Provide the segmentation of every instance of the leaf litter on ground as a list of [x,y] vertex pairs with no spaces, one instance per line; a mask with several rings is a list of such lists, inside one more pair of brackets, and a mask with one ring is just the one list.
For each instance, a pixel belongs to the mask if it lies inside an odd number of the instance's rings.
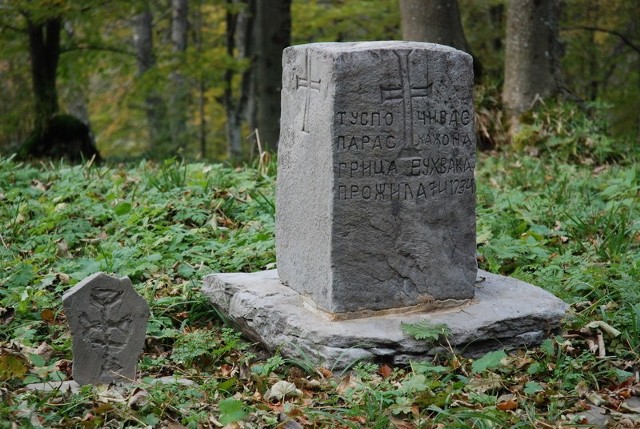
[[[181,427],[461,427],[479,425],[553,427],[562,424],[587,424],[597,413],[606,412],[620,425],[637,420],[640,391],[640,304],[639,282],[640,240],[637,205],[629,204],[627,186],[638,188],[638,178],[628,175],[634,164],[609,165],[594,177],[589,167],[507,153],[480,156],[478,167],[479,261],[483,268],[544,286],[573,305],[562,335],[547,339],[539,348],[509,352],[498,350],[473,359],[445,352],[429,362],[412,362],[410,366],[362,363],[341,374],[302,361],[297,364],[268,353],[229,330],[199,292],[200,278],[212,271],[251,271],[273,266],[273,179],[249,167],[242,169],[174,161],[159,166],[148,161],[128,166],[31,166],[0,158],[0,223],[3,227],[0,266],[5,274],[0,295],[0,359],[6,360],[0,381],[0,421],[44,427],[68,426],[107,427],[115,425]],[[60,307],[60,296],[69,287],[98,270],[131,277],[140,293],[154,306],[145,351],[139,366],[141,380],[124,388],[83,387],[76,392],[28,392],[25,382],[64,380],[71,378],[70,338]],[[427,341],[447,341],[445,326],[405,326],[406,334]],[[606,233],[618,224],[633,238],[624,245]],[[146,382],[164,376],[193,381],[192,385]],[[622,195],[622,203],[613,212],[607,206]],[[587,208],[576,195],[589,197]],[[509,167],[516,158],[519,166],[515,171]]]

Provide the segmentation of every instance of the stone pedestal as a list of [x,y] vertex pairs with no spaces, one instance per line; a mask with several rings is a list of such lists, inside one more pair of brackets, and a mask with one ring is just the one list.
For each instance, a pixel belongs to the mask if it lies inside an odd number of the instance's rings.
[[445,323],[452,332],[448,339],[454,350],[468,356],[478,356],[491,350],[533,346],[560,329],[561,320],[568,306],[564,302],[542,289],[521,281],[480,271],[474,286],[475,299],[463,306],[442,311],[397,314],[349,320],[333,320],[324,312],[320,311],[300,294],[281,283],[276,270],[253,273],[214,274],[205,277],[203,291],[213,305],[222,313],[247,337],[262,344],[271,351],[279,349],[283,355],[310,360],[315,364],[334,369],[345,368],[360,360],[400,364],[413,360],[426,359],[440,352],[449,352],[440,344],[415,340],[402,331],[401,323],[416,323],[426,320],[435,323]]
[[424,320],[447,324],[451,331],[450,344],[459,352],[475,355],[494,348],[534,345],[558,328],[567,305],[533,285],[483,272],[477,277],[475,226],[475,145],[472,59],[468,54],[445,46],[414,42],[368,42],[364,43],[323,43],[289,47],[283,53],[282,113],[276,200],[276,250],[278,270],[251,274],[216,274],[205,278],[204,294],[246,335],[270,349],[332,367],[344,367],[360,359],[398,363],[425,358],[442,350],[441,345],[414,340],[403,333],[401,323],[416,323]]

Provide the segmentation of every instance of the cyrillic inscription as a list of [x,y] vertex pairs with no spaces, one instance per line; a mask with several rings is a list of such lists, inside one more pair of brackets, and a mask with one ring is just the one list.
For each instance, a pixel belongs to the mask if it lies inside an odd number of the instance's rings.
[[[456,110],[430,109],[407,112],[406,105],[414,99],[428,97],[430,85],[421,88],[381,87],[382,102],[393,100],[402,101],[405,114],[416,115],[410,128],[407,121],[396,122],[393,112],[383,110],[363,111],[341,111],[336,113],[335,120],[341,133],[336,136],[335,147],[339,155],[334,165],[337,180],[335,196],[338,200],[387,201],[426,200],[442,196],[453,197],[467,193],[476,193],[473,180],[474,160],[463,156],[456,156],[457,148],[473,145],[472,140],[467,132],[462,131],[462,127],[471,124],[471,114],[469,110]],[[403,156],[402,149],[415,149],[421,156]],[[422,177],[438,178],[430,181],[416,180]],[[408,138],[406,132],[412,132],[412,138]],[[403,133],[398,138],[396,132]],[[452,156],[440,156],[448,153]]]
[[477,268],[475,234],[475,195],[474,176],[475,154],[472,59],[468,54],[437,44],[403,41],[321,43],[286,48],[283,55],[281,134],[278,149],[278,189],[276,207],[276,251],[278,255],[278,274],[282,282],[314,302],[319,309],[332,313],[360,314],[380,310],[412,307],[431,300],[435,302],[471,299],[474,294]]
[[422,123],[424,125],[435,124],[456,126],[460,125],[469,125],[471,122],[471,114],[467,109],[460,112],[456,110],[449,112],[445,110],[437,110],[420,111],[417,112],[417,117],[418,123]]
[[422,199],[427,200],[442,195],[453,196],[468,193],[475,193],[475,184],[473,180],[469,179],[452,179],[448,180],[440,180],[413,182],[385,182],[368,185],[360,185],[354,184],[337,186],[337,197],[341,200],[346,200],[359,199],[369,201],[392,201],[417,200]]
[[354,160],[347,162],[338,162],[337,175],[338,178],[347,178],[370,177],[379,175],[399,177],[402,176],[418,176],[423,175],[428,176],[448,174],[463,174],[474,169],[473,162],[466,158],[432,158],[400,158],[396,160],[380,159],[374,159]]
[[342,150],[347,150],[386,149],[394,149],[396,146],[396,137],[392,135],[380,136],[382,135],[365,135],[363,136],[338,136],[337,141],[337,149]]
[[360,124],[358,125],[380,126],[384,125],[389,126],[393,125],[394,120],[393,113],[389,112],[347,112],[343,111],[336,113],[336,117],[340,125],[350,124],[353,125]]

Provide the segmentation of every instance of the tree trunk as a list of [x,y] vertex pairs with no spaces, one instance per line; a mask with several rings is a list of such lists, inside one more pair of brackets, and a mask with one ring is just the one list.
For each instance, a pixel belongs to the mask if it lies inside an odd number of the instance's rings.
[[458,0],[400,0],[402,36],[404,40],[424,41],[446,45],[468,52],[469,47],[463,32],[458,4]]
[[[491,26],[495,29],[499,29],[503,27],[505,7],[505,5],[501,3],[493,5],[489,7],[489,18]],[[503,48],[503,38],[501,33],[495,32],[493,37],[491,41],[491,48],[496,52],[501,52]]]
[[100,161],[100,156],[95,146],[89,127],[74,116],[58,114],[59,110],[58,97],[56,82],[58,64],[60,53],[60,35],[62,28],[62,20],[59,16],[35,23],[27,19],[27,26],[35,105],[35,122],[33,131],[20,148],[18,154],[20,158],[36,157],[63,158],[73,162],[77,162],[94,157]]
[[245,13],[241,13],[238,18],[238,28],[242,30],[236,33],[236,45],[238,48],[239,58],[250,59],[250,66],[245,69],[242,76],[241,90],[239,107],[243,118],[247,123],[251,134],[258,128],[256,109],[256,88],[257,84],[256,69],[256,40],[255,36],[256,30],[256,16],[257,0],[240,0],[247,2],[248,6]]
[[[198,105],[199,121],[198,134],[199,148],[198,155],[200,159],[207,159],[207,135],[206,104],[207,99],[206,95],[207,85],[207,79],[201,75],[198,78]],[[198,0],[193,16],[194,21],[193,30],[195,46],[199,57],[203,55],[203,36],[204,20],[202,10],[202,6],[203,0]]]
[[519,116],[533,107],[536,101],[557,94],[559,86],[559,67],[558,62],[559,46],[557,34],[556,5],[554,0],[509,0],[507,15],[507,28],[505,58],[505,79],[502,96],[506,111],[513,125],[517,125]]
[[29,47],[35,103],[36,119],[36,127],[43,127],[52,116],[59,110],[57,89],[56,85],[57,69],[60,51],[61,18],[52,18],[40,23],[28,23]]
[[291,0],[258,0],[256,7],[255,32],[256,59],[255,68],[256,78],[255,101],[257,124],[262,146],[277,152],[279,134],[279,130],[282,77],[282,50],[290,45],[291,31]]
[[[169,99],[169,119],[173,151],[178,150],[185,150],[187,146],[188,138],[187,132],[188,88],[186,80],[184,76],[177,67],[170,75],[170,80],[172,84],[172,88]],[[188,36],[188,0],[172,0],[172,15],[171,38],[174,53],[179,58],[186,52]],[[183,63],[182,57],[179,64]]]
[[404,40],[418,41],[434,43],[450,46],[471,54],[474,60],[474,71],[475,81],[479,82],[482,72],[481,64],[477,57],[473,54],[466,39],[462,25],[458,0],[400,0],[402,36]]
[[[240,91],[238,95],[234,97],[233,85],[234,71],[231,67],[226,70],[224,75],[225,83],[224,103],[227,118],[226,127],[226,133],[228,144],[228,156],[232,159],[243,159],[242,140],[242,125],[247,116],[249,95],[252,73],[252,68],[248,67],[242,74]],[[255,10],[255,0],[227,0],[228,7],[226,19],[227,29],[226,38],[227,54],[230,59],[237,59],[250,58],[252,51],[252,38],[253,14]],[[240,2],[246,7],[241,12],[233,12]]]
[[[156,60],[153,50],[153,16],[150,7],[146,3],[144,11],[134,18],[134,41],[136,52],[138,67],[138,78],[142,78],[148,71],[154,67]],[[165,104],[155,89],[150,89],[145,97],[144,106],[149,133],[149,140],[152,150],[161,147],[166,147],[169,141],[170,135],[167,125]]]
[[[145,4],[144,10],[138,15],[134,16],[134,42],[138,64],[138,78],[142,79],[145,73],[155,65],[156,61],[153,51],[153,15],[148,4]],[[147,125],[149,132],[149,142],[152,149],[165,146],[169,137],[169,133],[166,124],[165,112],[164,105],[161,98],[153,88],[145,97],[144,104],[144,108],[147,119]]]

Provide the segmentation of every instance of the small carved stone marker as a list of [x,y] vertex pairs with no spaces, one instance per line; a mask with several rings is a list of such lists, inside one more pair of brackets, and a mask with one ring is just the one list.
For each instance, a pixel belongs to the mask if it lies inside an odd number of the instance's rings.
[[130,280],[126,277],[120,279],[101,273],[96,273],[82,281],[64,294],[63,304],[72,335],[73,367],[73,378],[81,385],[131,381],[135,379],[137,361],[143,349],[147,323],[150,312],[148,304],[134,289]]

